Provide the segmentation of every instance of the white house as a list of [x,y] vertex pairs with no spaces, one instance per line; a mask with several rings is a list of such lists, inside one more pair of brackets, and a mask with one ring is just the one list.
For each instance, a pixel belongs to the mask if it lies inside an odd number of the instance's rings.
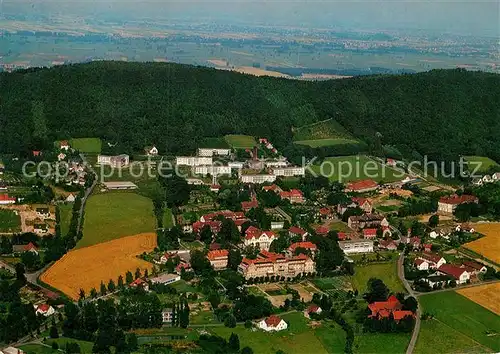
[[51,306],[47,304],[41,304],[39,305],[34,305],[35,311],[37,315],[42,315],[46,317],[47,317],[55,313],[55,309]]
[[244,164],[243,162],[235,161],[231,161],[233,162],[229,162],[228,165],[231,169],[235,169],[239,170],[243,168]]
[[492,180],[495,181],[500,181],[500,172],[497,172],[492,175]]
[[59,162],[60,161],[61,161],[65,159],[66,158],[66,154],[65,154],[61,152],[62,153],[59,153],[57,157]]
[[69,194],[67,198],[66,197],[65,201],[71,203],[75,201],[75,196],[73,194]]
[[446,261],[443,257],[442,257],[436,254],[428,253],[424,253],[420,256],[417,258],[427,262],[428,264],[428,268],[430,269],[434,269],[438,268],[447,262]]
[[145,155],[151,156],[154,156],[158,155],[158,149],[154,146],[148,146],[144,148]]
[[467,282],[470,278],[470,274],[465,268],[461,268],[450,264],[444,264],[439,267],[438,268],[438,273],[445,275],[449,275],[455,279],[457,284],[463,284]]
[[65,150],[65,151],[69,150],[70,146],[68,142],[69,141],[64,140],[60,142],[60,150]]
[[419,270],[428,270],[429,268],[429,263],[426,261],[422,259],[415,259],[414,263],[415,267]]
[[166,284],[170,284],[180,280],[180,275],[174,274],[166,273],[150,279],[151,283],[157,283]]
[[97,163],[100,165],[108,165],[114,167],[120,167],[127,166],[129,163],[129,155],[123,154],[114,156],[102,155],[98,155],[98,158]]
[[315,304],[311,304],[308,308],[305,309],[303,313],[306,318],[310,318],[310,314],[318,314],[318,315],[322,313],[322,308]]
[[168,323],[172,322],[173,315],[173,311],[172,308],[166,308],[162,310],[162,322],[164,323]]
[[262,320],[258,323],[258,327],[263,330],[268,332],[273,331],[279,331],[287,329],[288,325],[287,324],[284,320],[279,317],[275,315],[272,315]]
[[25,354],[26,352],[20,349],[10,346],[6,348],[0,350],[0,354]]

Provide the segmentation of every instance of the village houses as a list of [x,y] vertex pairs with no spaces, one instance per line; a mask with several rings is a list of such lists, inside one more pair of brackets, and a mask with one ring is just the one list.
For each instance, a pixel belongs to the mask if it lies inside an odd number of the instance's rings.
[[465,195],[457,196],[459,195],[455,195],[448,197],[441,197],[438,202],[438,213],[445,214],[452,214],[455,210],[457,206],[466,203],[478,203],[478,198],[474,196],[470,195]]
[[245,232],[244,243],[245,246],[256,246],[263,250],[268,250],[272,242],[277,238],[276,234],[272,231],[263,231],[251,225]]

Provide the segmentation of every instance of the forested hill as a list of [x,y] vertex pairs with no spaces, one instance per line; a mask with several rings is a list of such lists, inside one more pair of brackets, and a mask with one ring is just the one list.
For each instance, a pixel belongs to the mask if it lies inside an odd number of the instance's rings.
[[0,74],[0,152],[19,152],[47,147],[56,139],[97,136],[120,144],[127,152],[140,151],[146,145],[155,143],[162,152],[181,153],[193,152],[202,138],[234,133],[239,133],[270,137],[280,149],[292,143],[292,128],[333,117],[352,133],[370,143],[379,131],[382,135],[382,144],[407,145],[421,152],[441,157],[461,153],[490,156],[500,161],[500,75],[458,70],[443,70],[403,76],[377,76],[319,82],[310,82],[248,76],[230,72],[176,64],[145,63],[95,62],[91,63]]

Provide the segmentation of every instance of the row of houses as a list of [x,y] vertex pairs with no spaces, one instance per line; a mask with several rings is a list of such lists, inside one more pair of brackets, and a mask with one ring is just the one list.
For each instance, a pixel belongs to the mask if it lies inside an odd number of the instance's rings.
[[499,182],[500,180],[500,172],[497,172],[492,175],[488,175],[488,174],[481,177],[473,178],[471,182],[473,185],[480,186],[486,183],[490,183]]

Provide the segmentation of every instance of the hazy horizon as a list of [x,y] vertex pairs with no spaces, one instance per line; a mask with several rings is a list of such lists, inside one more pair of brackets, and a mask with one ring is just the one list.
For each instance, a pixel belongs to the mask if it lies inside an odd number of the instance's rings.
[[0,14],[32,17],[41,16],[51,18],[65,16],[74,16],[88,20],[117,20],[122,21],[145,20],[187,21],[220,24],[272,25],[304,27],[332,27],[365,30],[422,30],[432,32],[452,33],[466,35],[500,37],[500,3],[496,1],[421,1],[416,2],[404,1],[382,1],[378,0],[360,1],[250,1],[246,0],[232,1],[220,1],[202,0],[185,2],[180,1],[138,0],[134,1],[110,0],[50,0],[17,1],[7,0],[0,0]]

